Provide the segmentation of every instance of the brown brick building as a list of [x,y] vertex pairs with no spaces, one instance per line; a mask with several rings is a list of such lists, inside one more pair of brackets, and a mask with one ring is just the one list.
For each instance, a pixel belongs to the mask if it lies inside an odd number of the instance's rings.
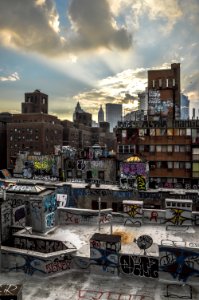
[[170,69],[150,70],[148,72],[148,115],[150,120],[158,120],[159,118],[172,119],[179,119],[180,117],[180,63],[172,63]]
[[42,154],[54,154],[54,145],[62,145],[63,137],[63,128],[60,121],[57,117],[49,115],[43,114],[30,113],[26,114],[15,114],[12,118],[12,122],[7,124],[7,165],[10,169],[12,167],[15,161],[18,151],[28,151],[31,153],[35,152],[39,152]]
[[148,72],[148,80],[149,96],[148,100],[149,108],[147,120],[139,121],[132,121],[118,122],[118,127],[116,132],[117,138],[117,158],[122,161],[133,154],[137,154],[145,159],[149,162],[149,187],[180,188],[187,188],[199,189],[199,120],[179,120],[180,96],[180,64],[172,64],[171,69],[165,70],[153,70]]
[[48,95],[47,95],[43,93],[39,91],[41,90],[35,90],[34,92],[30,93],[25,93],[25,102],[22,103],[22,113],[43,113],[48,114]]

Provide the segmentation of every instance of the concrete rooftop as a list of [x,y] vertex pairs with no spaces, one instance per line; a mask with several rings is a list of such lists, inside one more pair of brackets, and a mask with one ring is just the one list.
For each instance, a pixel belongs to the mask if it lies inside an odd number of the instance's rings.
[[[90,300],[98,299],[111,300],[152,300],[173,299],[173,297],[165,297],[167,292],[166,288],[167,282],[160,281],[139,277],[112,277],[105,274],[104,276],[84,273],[80,271],[68,271],[67,273],[47,278],[43,278],[35,276],[31,276],[19,273],[0,273],[0,284],[23,284],[23,300]],[[157,244],[163,243],[170,246],[172,240],[178,245],[184,246],[194,242],[199,249],[199,227],[182,228],[173,228],[167,231],[165,226],[157,226],[144,225],[140,227],[113,225],[113,233],[120,233],[122,236],[122,253],[143,254],[143,250],[140,250],[134,240],[138,238],[140,235],[147,234],[151,236],[154,242],[151,248],[147,250],[147,255],[158,255],[158,249]],[[77,247],[79,255],[90,256],[90,248],[89,241],[93,234],[99,231],[98,226],[68,225],[64,225],[56,228],[47,234],[48,238],[57,239],[73,243]],[[173,288],[173,293],[177,293],[181,296],[190,296],[188,285],[180,286],[173,285],[170,289]],[[192,287],[192,299],[199,300],[199,285]],[[100,233],[110,233],[110,224],[101,225]]]

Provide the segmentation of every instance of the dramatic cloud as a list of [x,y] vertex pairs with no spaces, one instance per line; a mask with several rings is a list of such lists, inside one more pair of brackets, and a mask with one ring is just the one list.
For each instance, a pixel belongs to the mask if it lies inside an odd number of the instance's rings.
[[13,74],[6,76],[0,76],[0,81],[3,81],[1,82],[6,81],[15,81],[20,80],[20,78],[17,72],[14,72]]
[[65,28],[60,35],[60,25],[59,16],[53,0],[14,0],[7,0],[5,1],[0,1],[0,9],[1,13],[0,24],[0,41],[3,45],[30,52],[35,52],[51,56],[58,56],[62,54],[80,53],[80,51],[96,50],[99,48],[105,48],[110,50],[111,48],[128,49],[131,45],[131,36],[124,27],[118,27],[110,12],[110,8],[106,0],[72,0],[69,9],[69,19],[71,23],[71,27]]
[[0,1],[0,9],[1,13],[0,24],[0,41],[6,46],[12,47],[26,51],[38,52],[47,55],[54,55],[63,48],[61,40],[56,31],[58,31],[58,27],[56,21],[58,17],[54,6],[51,0],[46,1],[18,0],[13,1],[11,0],[7,0],[5,1]]
[[77,34],[76,39],[73,40],[73,47],[81,50],[93,48],[99,48],[103,47],[107,48],[111,48],[113,47],[123,49],[128,49],[131,45],[131,36],[125,28],[119,28],[115,22],[111,14],[109,6],[107,0],[73,0],[69,9],[69,14],[74,28]]
[[137,108],[137,101],[136,101],[138,93],[145,90],[147,79],[147,69],[139,68],[135,70],[130,69],[117,74],[114,76],[110,76],[101,80],[97,84],[97,88],[83,93],[80,93],[74,97],[75,100],[80,102],[86,111],[91,112],[96,120],[97,113],[100,105],[104,105],[107,103],[113,103],[124,104],[124,107],[128,108],[129,107],[135,108],[134,102]]

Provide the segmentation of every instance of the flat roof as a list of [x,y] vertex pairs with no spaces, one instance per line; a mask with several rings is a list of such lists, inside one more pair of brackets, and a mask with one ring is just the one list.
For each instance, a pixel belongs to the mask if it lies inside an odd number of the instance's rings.
[[165,201],[181,203],[193,203],[193,201],[189,199],[180,199],[166,198]]

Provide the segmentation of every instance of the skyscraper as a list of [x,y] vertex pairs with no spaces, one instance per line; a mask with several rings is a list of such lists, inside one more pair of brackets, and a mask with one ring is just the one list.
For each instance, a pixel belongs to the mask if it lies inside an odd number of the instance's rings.
[[101,105],[99,110],[98,113],[98,123],[103,122],[104,122],[104,112],[102,108],[102,105]]
[[110,123],[110,131],[112,132],[114,127],[118,124],[116,123],[121,120],[122,116],[122,104],[117,104],[107,103],[106,106],[106,121]]

